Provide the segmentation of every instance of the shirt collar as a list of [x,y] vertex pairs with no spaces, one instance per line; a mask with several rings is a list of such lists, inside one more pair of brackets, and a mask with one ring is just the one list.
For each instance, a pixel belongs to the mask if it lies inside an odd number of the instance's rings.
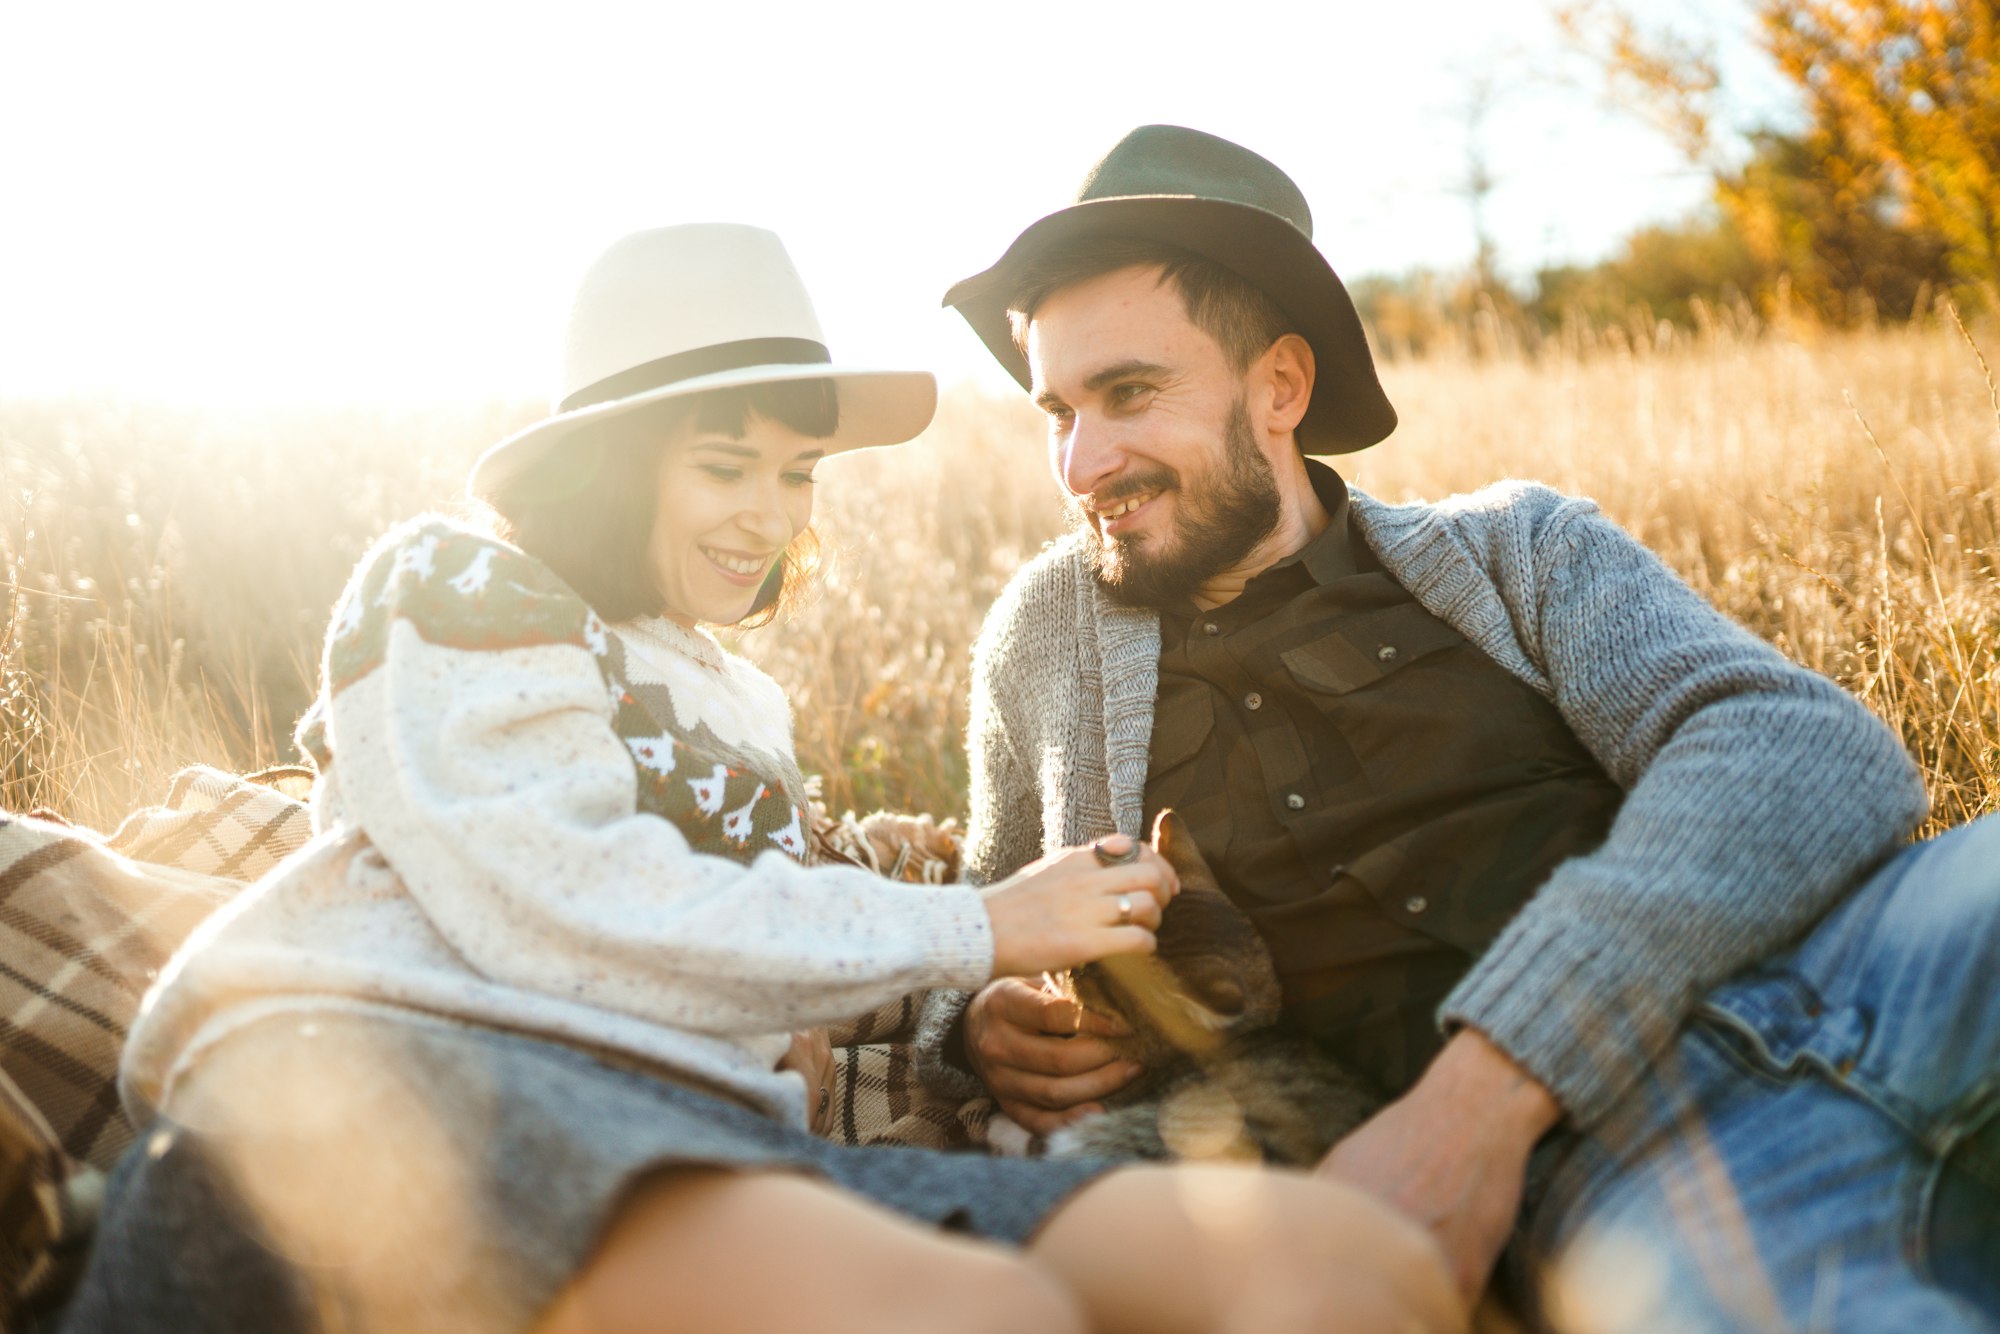
[[1349,511],[1349,493],[1344,481],[1330,466],[1308,457],[1304,462],[1308,478],[1330,521],[1323,531],[1295,552],[1276,563],[1272,568],[1280,569],[1296,565],[1303,567],[1317,585],[1358,573],[1358,567],[1353,551]]
[[[1342,478],[1331,468],[1310,457],[1304,461],[1310,483],[1330,519],[1324,530],[1300,548],[1249,580],[1244,591],[1288,587],[1288,581],[1299,577],[1291,572],[1301,569],[1316,587],[1361,572],[1354,554],[1348,490]],[[1165,624],[1180,627],[1197,617],[1214,616],[1215,612],[1203,613],[1186,597],[1157,609]]]

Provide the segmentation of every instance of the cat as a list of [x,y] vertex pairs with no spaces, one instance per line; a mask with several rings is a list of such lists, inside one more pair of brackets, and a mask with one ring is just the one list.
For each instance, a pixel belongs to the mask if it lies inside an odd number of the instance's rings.
[[1175,812],[1164,809],[1153,824],[1152,844],[1178,874],[1182,890],[1163,913],[1156,954],[1109,957],[1048,981],[1089,1010],[1114,1015],[1130,1026],[1130,1036],[1105,1039],[1119,1054],[1144,1066],[1137,1080],[1104,1099],[1106,1110],[1057,1131],[1046,1142],[1047,1155],[1159,1159],[1237,1159],[1298,1166],[1315,1165],[1334,1143],[1378,1110],[1387,1099],[1361,1076],[1325,1055],[1306,1039],[1276,1026],[1282,1010],[1282,993],[1269,952],[1251,920],[1230,902]]

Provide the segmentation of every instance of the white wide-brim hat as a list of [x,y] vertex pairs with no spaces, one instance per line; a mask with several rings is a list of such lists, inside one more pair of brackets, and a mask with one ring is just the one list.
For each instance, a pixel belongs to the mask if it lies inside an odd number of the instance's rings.
[[834,366],[804,285],[777,235],[742,224],[690,224],[637,232],[614,243],[586,272],[573,302],[567,326],[562,388],[551,415],[491,447],[474,463],[466,491],[475,496],[498,496],[579,428],[669,400],[713,390],[792,380],[827,379],[836,383],[838,427],[823,443],[827,452],[905,442],[923,431],[935,414],[936,382],[930,373]]

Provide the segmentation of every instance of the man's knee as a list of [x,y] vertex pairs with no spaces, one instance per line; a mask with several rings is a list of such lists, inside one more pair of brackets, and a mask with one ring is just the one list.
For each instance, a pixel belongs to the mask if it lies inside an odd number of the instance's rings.
[[1989,920],[2000,916],[2000,815],[1991,815],[1954,828],[1916,846],[1912,851],[1920,858],[1913,869],[1922,902],[1949,904],[1949,911],[1970,913]]
[[1885,966],[1913,968],[1928,976],[1935,966],[1943,977],[1980,974],[1984,963],[2000,964],[2000,816],[1989,816],[1905,848],[1815,930],[1800,952],[1807,971],[1838,991],[1840,982]]
[[1878,925],[1897,957],[1944,977],[1959,976],[1974,984],[2000,966],[2000,817],[1986,817],[1912,848],[1903,855],[1914,859]]

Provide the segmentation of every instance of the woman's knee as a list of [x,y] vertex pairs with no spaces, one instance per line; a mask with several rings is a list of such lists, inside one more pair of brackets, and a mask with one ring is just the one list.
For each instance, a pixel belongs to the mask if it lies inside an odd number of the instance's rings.
[[1256,1331],[1452,1330],[1463,1327],[1463,1308],[1435,1245],[1423,1230],[1359,1191],[1300,1174],[1229,1167],[1134,1169],[1108,1177],[1077,1197],[1037,1239],[1034,1250],[1090,1300],[1093,1311],[1113,1314],[1106,1328]]
[[945,1248],[957,1253],[941,1254],[919,1274],[885,1275],[867,1330],[933,1334],[941,1329],[972,1334],[1084,1334],[1089,1327],[1075,1298],[1052,1275],[1019,1253],[969,1243],[959,1248],[946,1241]]
[[1271,1318],[1242,1325],[1244,1329],[1316,1331],[1443,1330],[1460,1328],[1465,1318],[1463,1303],[1435,1241],[1421,1226],[1371,1197],[1319,1178],[1288,1178],[1285,1185],[1296,1198],[1271,1212],[1269,1234],[1258,1241],[1268,1260],[1263,1272],[1263,1285],[1286,1294],[1287,1300],[1273,1304]]
[[660,1329],[660,1311],[675,1311],[679,1328],[750,1333],[777,1328],[809,1328],[829,1334],[929,1334],[937,1330],[1078,1332],[1086,1328],[1060,1287],[1016,1251],[938,1234],[820,1181],[788,1174],[685,1171],[650,1181],[628,1202],[542,1334],[591,1334]]

